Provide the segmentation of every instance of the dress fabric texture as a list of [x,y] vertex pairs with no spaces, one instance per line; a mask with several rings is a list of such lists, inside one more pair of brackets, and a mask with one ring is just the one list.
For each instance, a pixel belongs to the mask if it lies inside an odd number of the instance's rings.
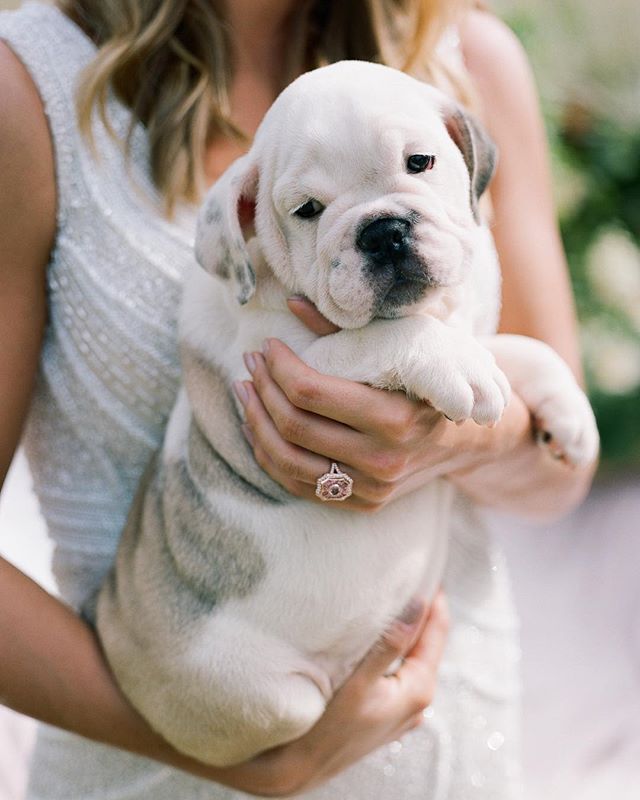
[[[0,13],[0,35],[26,66],[40,92],[53,138],[58,197],[57,239],[48,270],[50,316],[35,395],[24,439],[36,490],[54,547],[53,569],[61,597],[77,609],[96,589],[110,566],[139,478],[160,440],[180,382],[175,323],[183,273],[192,260],[195,209],[183,207],[173,222],[164,221],[148,169],[148,149],[144,127],[135,127],[129,163],[97,118],[94,122],[96,159],[76,126],[74,92],[81,71],[95,55],[95,46],[84,33],[55,7],[31,3],[17,11]],[[476,511],[459,498],[452,521],[452,543],[445,581],[453,622],[446,653],[439,673],[436,698],[419,729],[374,753],[305,797],[332,800],[513,800],[520,797],[518,638],[504,562]],[[221,800],[247,796],[189,776],[162,765],[41,724],[30,770],[28,800]],[[112,96],[107,107],[112,128],[125,135],[130,113]]]

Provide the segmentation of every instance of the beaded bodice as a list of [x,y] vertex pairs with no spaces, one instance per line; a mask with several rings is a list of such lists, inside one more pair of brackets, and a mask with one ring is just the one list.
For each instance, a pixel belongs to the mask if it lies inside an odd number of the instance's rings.
[[[82,69],[95,55],[95,45],[55,7],[32,3],[15,12],[0,14],[0,33],[27,67],[43,99],[54,146],[58,201],[56,242],[48,269],[49,319],[38,378],[24,440],[49,535],[55,543],[53,567],[62,596],[77,608],[98,587],[109,566],[141,473],[160,440],[177,390],[179,373],[176,339],[176,316],[183,274],[191,259],[196,210],[182,207],[173,223],[160,214],[160,200],[150,180],[145,129],[139,125],[134,130],[129,161],[96,117],[93,122],[97,159],[77,128],[74,93]],[[425,724],[409,736],[374,753],[310,795],[315,800],[512,800],[519,796],[517,756],[517,649],[514,620],[503,562],[471,507],[463,505],[455,516],[446,584],[454,621],[434,703],[425,713]],[[188,776],[166,767],[46,726],[40,729],[28,794],[29,800],[81,797],[85,800],[237,800],[247,796]],[[108,115],[114,129],[123,137],[129,127],[130,113],[112,96],[108,102]]]
[[[183,208],[180,223],[167,222],[159,212],[159,199],[149,177],[146,135],[142,125],[134,130],[129,161],[98,119],[93,123],[97,160],[76,124],[74,93],[79,74],[95,53],[95,45],[55,7],[29,4],[16,15],[3,15],[0,30],[31,73],[42,96],[54,143],[57,190],[57,236],[48,271],[49,319],[35,395],[24,438],[35,486],[51,538],[59,547],[95,552],[113,551],[142,469],[160,440],[176,392],[179,373],[175,339],[175,321],[183,270],[192,257],[194,213]],[[131,116],[113,96],[108,103],[109,119],[118,134],[125,136]]]

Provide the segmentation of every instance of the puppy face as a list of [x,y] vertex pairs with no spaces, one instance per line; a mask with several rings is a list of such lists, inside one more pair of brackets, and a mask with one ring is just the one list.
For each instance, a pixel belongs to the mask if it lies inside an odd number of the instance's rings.
[[494,149],[472,120],[436,90],[394,70],[362,62],[343,62],[303,75],[283,92],[265,117],[249,154],[231,167],[207,197],[200,220],[197,254],[202,265],[235,282],[239,300],[246,301],[253,291],[252,272],[244,242],[248,224],[254,222],[261,249],[270,268],[288,291],[304,294],[337,326],[353,328],[363,326],[375,317],[397,317],[431,303],[441,291],[462,282],[470,266],[473,231],[478,223],[477,200],[491,176]]

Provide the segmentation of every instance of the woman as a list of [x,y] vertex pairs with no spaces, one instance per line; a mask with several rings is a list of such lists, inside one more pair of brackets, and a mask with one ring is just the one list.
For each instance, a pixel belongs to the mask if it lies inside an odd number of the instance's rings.
[[[243,150],[271,101],[290,77],[317,63],[348,57],[380,59],[427,75],[450,91],[464,94],[463,58],[489,128],[501,151],[501,165],[493,185],[494,231],[504,270],[503,329],[544,338],[579,372],[574,319],[566,272],[551,209],[543,132],[526,62],[514,39],[491,15],[451,2],[293,2],[286,0],[193,1],[69,0],[58,8],[32,5],[0,20],[0,256],[1,275],[0,454],[4,476],[25,421],[24,441],[55,550],[53,567],[64,599],[77,610],[107,571],[141,470],[161,438],[178,380],[174,325],[181,273],[191,258],[195,200]],[[318,725],[303,739],[231,770],[208,769],[172,752],[124,702],[108,673],[96,642],[77,616],[0,561],[0,694],[8,705],[53,725],[41,729],[32,767],[30,797],[130,800],[237,796],[223,786],[269,796],[311,790],[312,797],[395,798],[512,798],[518,794],[516,652],[510,601],[501,564],[469,500],[530,514],[554,515],[567,509],[587,491],[590,470],[574,471],[534,446],[529,415],[517,396],[495,429],[453,425],[405,397],[314,374],[282,344],[273,341],[265,357],[258,355],[247,402],[248,435],[260,465],[294,494],[312,498],[316,480],[336,458],[355,479],[350,505],[368,512],[436,476],[447,476],[461,491],[446,582],[454,621],[433,707],[427,709],[445,626],[441,600],[434,604],[429,617],[417,601],[341,690]],[[328,332],[327,323],[301,298],[292,298],[290,308],[318,333]],[[403,652],[407,656],[395,680],[383,677],[388,665]],[[323,782],[351,764],[351,769],[323,786]]]

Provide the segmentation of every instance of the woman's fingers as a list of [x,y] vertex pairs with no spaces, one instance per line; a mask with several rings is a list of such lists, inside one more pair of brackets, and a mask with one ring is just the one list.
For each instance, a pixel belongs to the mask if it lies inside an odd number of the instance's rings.
[[[337,462],[354,480],[354,494],[364,502],[367,509],[388,501],[394,490],[394,482],[403,477],[408,467],[408,458],[388,447],[384,450],[376,449],[371,437],[342,424],[300,409],[293,405],[268,372],[262,356],[256,353],[247,357],[247,366],[253,378],[253,384],[248,382],[243,385],[246,398],[244,402],[246,419],[251,433],[255,456],[260,464],[272,477],[298,496],[314,498],[317,479],[329,470],[332,462]],[[291,480],[306,483],[307,487],[292,488]]]
[[449,623],[446,601],[441,591],[436,597],[426,617],[424,626],[415,643],[404,657],[403,662],[396,674],[399,687],[406,699],[408,709],[414,714],[419,714],[432,703],[436,685],[438,668],[445,646]]
[[393,622],[376,644],[365,657],[351,678],[357,686],[367,687],[384,677],[387,682],[383,684],[385,699],[382,704],[389,702],[399,715],[398,722],[403,730],[415,727],[417,717],[432,701],[436,682],[438,666],[444,649],[448,627],[448,619],[444,597],[440,592],[429,609],[422,598],[414,597],[404,610],[403,614]]
[[294,406],[342,423],[362,432],[379,434],[386,431],[392,439],[409,435],[418,415],[419,404],[408,401],[405,394],[378,390],[346,379],[323,375],[306,365],[287,345],[276,339],[268,339],[263,350],[269,373]]
[[287,299],[287,304],[292,313],[296,316],[311,330],[315,333],[321,336],[337,332],[340,328],[329,321],[319,312],[314,304],[303,296],[293,296]]
[[[245,397],[245,412],[257,461],[271,477],[297,496],[315,500],[316,480],[328,471],[334,461],[354,479],[353,497],[340,506],[371,511],[384,505],[408,487],[413,475],[424,468],[424,440],[442,420],[441,416],[425,404],[409,400],[404,393],[379,390],[347,380],[323,375],[310,368],[279,340],[269,340],[266,357],[261,353],[246,353],[245,360],[253,381],[239,385]],[[440,433],[429,452],[438,457]]]
[[436,670],[443,653],[450,622],[448,606],[444,592],[440,590],[431,604],[424,628],[411,649],[405,656],[406,663],[413,659],[421,662],[430,669]]
[[290,481],[299,481],[309,484],[316,484],[312,478],[314,474],[318,476],[327,471],[327,462],[325,458],[295,445],[284,439],[277,429],[273,420],[264,407],[252,383],[246,382],[242,385],[244,396],[236,385],[236,393],[244,406],[248,437],[255,451],[262,451],[272,464]]
[[255,353],[244,358],[261,401],[281,436],[288,441],[333,461],[348,461],[355,451],[362,449],[364,437],[353,429],[345,425],[299,408],[293,405],[282,389],[273,379],[269,373],[262,355]]
[[[330,469],[331,460],[293,444],[283,438],[270,415],[265,408],[252,383],[247,381],[235,390],[244,406],[246,421],[245,433],[253,448],[256,461],[272,478],[294,495],[306,499],[322,502],[315,494],[316,480]],[[386,499],[389,488],[383,484],[379,485],[349,465],[344,467],[354,481],[354,495],[340,505],[363,511],[371,511],[375,505]]]
[[415,645],[422,633],[428,617],[429,610],[427,604],[421,599],[416,597],[411,600],[399,618],[395,620],[371,649],[353,674],[368,681],[387,675],[394,664],[404,657]]

